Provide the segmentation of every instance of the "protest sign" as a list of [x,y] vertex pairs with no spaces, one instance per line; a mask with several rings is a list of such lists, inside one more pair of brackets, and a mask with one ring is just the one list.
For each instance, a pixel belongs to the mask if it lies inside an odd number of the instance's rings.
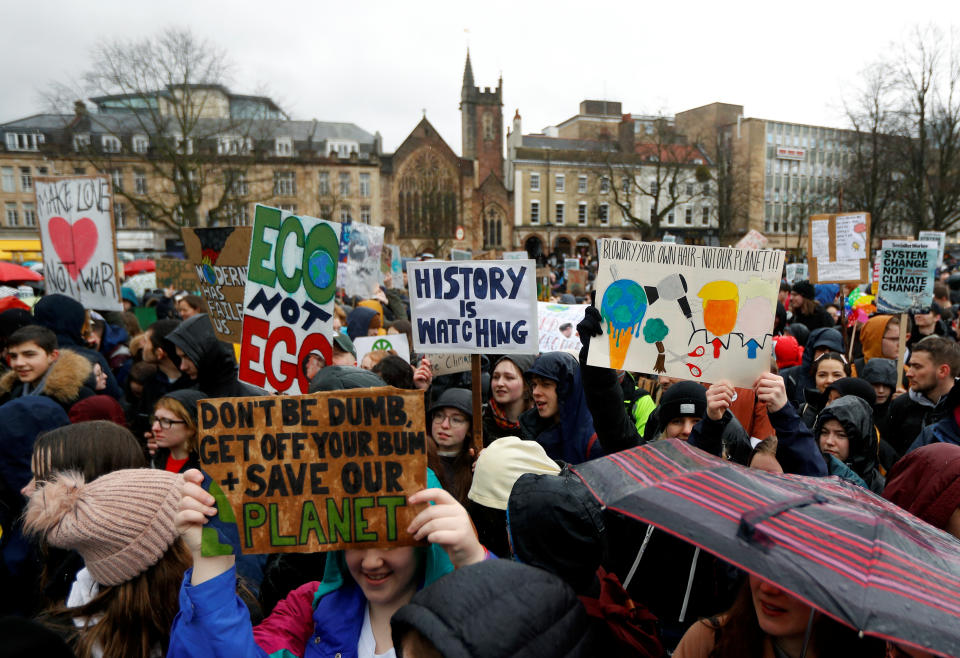
[[177,258],[156,258],[156,275],[157,285],[162,288],[171,288],[175,290],[182,290],[193,293],[200,290],[199,281],[195,271],[187,261]]
[[[309,383],[301,367],[304,358],[313,350],[320,350],[327,363],[331,362],[332,317],[336,287],[337,258],[339,247],[339,224],[316,218],[297,215],[257,204],[250,241],[248,278],[243,301],[242,345],[240,350],[239,379],[272,392],[288,394],[307,391]],[[379,266],[379,256],[374,262],[375,268]]]
[[937,242],[921,242],[890,240],[883,240],[882,245],[876,303],[878,311],[882,313],[901,313],[922,311],[928,308],[932,302],[938,251]]
[[708,382],[729,379],[735,386],[751,387],[759,374],[769,371],[775,310],[784,259],[783,251],[690,246],[607,239],[600,240],[596,303],[603,318],[603,334],[591,340],[588,364]]
[[578,258],[564,258],[564,270],[567,272],[580,269],[580,263]]
[[38,177],[34,179],[37,214],[40,228],[46,294],[65,294],[78,301],[87,309],[110,310],[122,310],[117,268],[117,259],[110,184],[108,178],[92,176],[72,176],[68,177]]
[[472,259],[472,251],[467,250],[452,248],[451,251],[451,261],[468,261]]
[[578,270],[570,270],[566,272],[567,278],[567,286],[568,292],[578,297],[582,297],[586,295],[586,288],[588,273],[586,270]]
[[785,265],[786,280],[790,283],[794,283],[808,279],[808,265],[805,263],[793,263]]
[[504,251],[503,254],[503,260],[525,260],[529,258],[528,252],[524,251]]
[[432,373],[434,377],[442,375],[451,374],[469,371],[471,368],[471,357],[467,354],[427,354],[426,357],[430,363]]
[[358,365],[362,364],[364,358],[370,351],[389,350],[394,350],[405,362],[410,363],[410,350],[407,335],[403,333],[372,336],[361,336],[353,340],[356,351],[357,361]]
[[751,229],[736,243],[735,247],[739,249],[763,249],[767,247],[770,241],[765,236],[755,229]]
[[423,392],[383,387],[300,396],[224,398],[199,401],[200,438],[199,451],[203,470],[211,476],[220,519],[224,519],[227,503],[236,522],[242,553],[308,552],[418,544],[405,530],[422,507],[407,504],[407,496],[426,487],[427,461]]
[[181,229],[187,261],[193,269],[208,308],[208,315],[219,340],[238,344],[241,338],[244,294],[247,278],[247,267],[250,245],[251,228],[247,227],[185,228]]
[[384,239],[384,228],[353,221],[350,227],[349,240],[347,247],[347,260],[344,268],[341,284],[348,296],[358,296],[364,298],[372,297],[380,284],[380,262]]
[[847,213],[818,215],[811,216],[809,222],[808,249],[809,280],[813,283],[834,283],[855,285],[867,281],[870,275],[869,247],[870,231],[870,213]]
[[389,245],[391,253],[391,265],[390,270],[392,275],[394,288],[402,288],[403,265],[400,247],[397,245]]
[[937,259],[937,264],[938,266],[943,262],[946,239],[946,233],[942,231],[920,231],[918,235],[918,241],[925,242],[933,241],[937,243],[938,252]]
[[510,261],[409,262],[407,267],[415,350],[420,353],[440,352],[462,354],[486,353],[493,354],[534,354],[538,352],[537,333],[535,265],[533,260]]
[[552,291],[551,288],[551,278],[552,272],[549,267],[539,267],[536,269],[537,299],[543,301],[548,301]]
[[583,320],[587,304],[567,305],[538,302],[538,317],[539,351],[542,353],[565,350],[575,350],[579,351],[582,346],[576,327],[579,322]]

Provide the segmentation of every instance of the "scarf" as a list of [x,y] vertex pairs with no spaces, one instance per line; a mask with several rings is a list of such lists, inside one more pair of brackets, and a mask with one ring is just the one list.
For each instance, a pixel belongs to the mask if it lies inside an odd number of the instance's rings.
[[506,430],[518,430],[520,426],[519,421],[512,422],[506,417],[505,413],[492,396],[488,402],[492,417],[497,427]]

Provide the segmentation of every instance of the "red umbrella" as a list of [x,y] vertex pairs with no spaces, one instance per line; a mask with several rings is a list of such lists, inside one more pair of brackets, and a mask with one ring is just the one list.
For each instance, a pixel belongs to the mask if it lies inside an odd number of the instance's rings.
[[39,273],[17,264],[8,262],[0,262],[0,281],[6,282],[15,281],[40,281],[44,279]]
[[126,276],[131,276],[135,274],[149,272],[154,272],[156,269],[155,261],[151,259],[142,259],[128,262],[124,264],[124,272]]

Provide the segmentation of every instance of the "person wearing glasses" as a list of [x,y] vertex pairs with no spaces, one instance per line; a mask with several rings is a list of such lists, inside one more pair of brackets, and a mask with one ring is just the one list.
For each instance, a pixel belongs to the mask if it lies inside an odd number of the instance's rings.
[[428,411],[428,432],[431,439],[428,452],[428,465],[438,476],[443,487],[461,504],[466,504],[468,493],[472,484],[473,473],[472,464],[476,456],[472,447],[472,394],[469,390],[458,388],[451,388],[444,391]]
[[200,469],[198,446],[198,401],[208,396],[200,391],[192,389],[184,389],[170,392],[158,400],[151,423],[151,430],[146,434],[148,449],[151,455],[151,462],[154,467],[175,473],[182,473],[192,468]]

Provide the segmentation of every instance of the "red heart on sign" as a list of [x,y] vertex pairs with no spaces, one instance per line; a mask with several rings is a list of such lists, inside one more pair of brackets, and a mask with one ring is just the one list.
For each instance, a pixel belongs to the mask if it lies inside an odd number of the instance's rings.
[[71,225],[63,217],[55,216],[49,221],[48,230],[52,244],[58,256],[68,271],[69,275],[75,282],[80,270],[89,262],[96,249],[99,237],[96,225],[93,220],[88,217],[83,217]]

